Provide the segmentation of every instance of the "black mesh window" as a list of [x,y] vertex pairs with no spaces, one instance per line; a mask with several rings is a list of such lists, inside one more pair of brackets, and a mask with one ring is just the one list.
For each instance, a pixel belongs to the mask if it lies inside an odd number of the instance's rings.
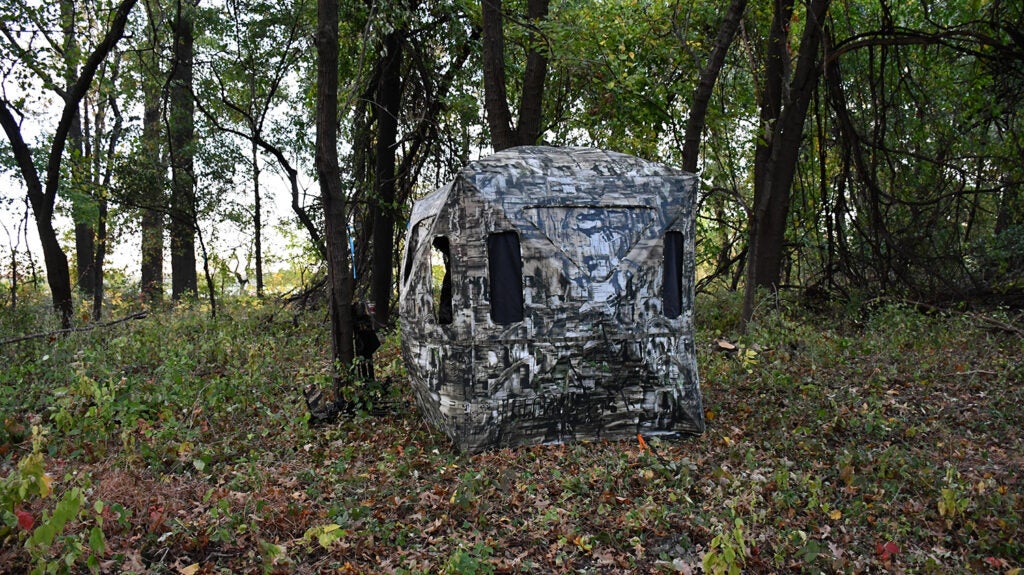
[[684,245],[682,232],[670,231],[665,234],[664,249],[663,294],[663,307],[664,315],[669,318],[678,318],[682,312],[682,283],[683,251]]
[[434,300],[438,324],[451,324],[453,319],[452,302],[452,291],[450,245],[447,237],[439,236],[434,239],[432,245],[431,263],[432,281],[432,295]]
[[491,318],[495,323],[506,324],[522,321],[524,316],[524,307],[521,250],[518,235],[514,232],[502,232],[489,235],[487,239]]
[[408,238],[408,242],[406,252],[406,258],[401,279],[402,282],[407,281],[410,275],[415,257],[415,252],[418,246],[418,240],[421,223],[417,223],[415,227],[411,231]]

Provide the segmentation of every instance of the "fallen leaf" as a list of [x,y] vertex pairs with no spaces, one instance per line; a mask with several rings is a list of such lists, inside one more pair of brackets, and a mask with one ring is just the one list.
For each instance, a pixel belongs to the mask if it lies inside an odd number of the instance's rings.
[[178,572],[182,575],[194,575],[198,572],[200,567],[198,563],[194,563],[185,567],[179,568]]
[[986,557],[983,561],[994,569],[1002,569],[1008,567],[1009,563],[1002,559],[994,557]]
[[876,546],[876,554],[884,561],[889,561],[893,555],[900,553],[899,546],[894,542],[888,541],[884,543],[878,543]]
[[16,509],[15,513],[17,517],[18,523],[21,528],[27,531],[31,531],[34,525],[34,517],[29,513],[20,509]]

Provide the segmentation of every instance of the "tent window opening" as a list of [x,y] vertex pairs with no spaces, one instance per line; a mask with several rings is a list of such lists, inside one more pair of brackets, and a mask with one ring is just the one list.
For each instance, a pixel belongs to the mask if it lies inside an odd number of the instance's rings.
[[521,249],[519,238],[515,231],[490,234],[487,239],[490,304],[490,314],[493,321],[499,324],[508,324],[522,321],[524,316],[524,304]]
[[440,236],[433,239],[431,254],[431,267],[432,279],[431,283],[432,295],[438,324],[451,324],[453,319],[452,300],[452,292],[450,243],[447,237]]
[[669,318],[678,318],[682,312],[682,284],[683,250],[684,245],[682,232],[676,231],[670,231],[665,234],[664,243],[663,296],[663,311],[665,316]]
[[422,222],[417,224],[411,231],[407,240],[406,253],[406,257],[403,268],[403,272],[400,280],[403,282],[407,281],[411,274],[415,257],[415,253],[418,247],[418,241],[419,233]]

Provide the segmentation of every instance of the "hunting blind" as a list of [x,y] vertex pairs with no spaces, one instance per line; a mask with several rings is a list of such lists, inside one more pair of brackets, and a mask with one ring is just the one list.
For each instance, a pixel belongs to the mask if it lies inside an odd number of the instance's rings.
[[616,152],[579,148],[517,147],[469,163],[452,182],[415,203],[410,217],[403,256],[399,304],[403,352],[418,406],[427,420],[465,451],[543,443],[703,432],[704,424],[693,337],[695,175]]

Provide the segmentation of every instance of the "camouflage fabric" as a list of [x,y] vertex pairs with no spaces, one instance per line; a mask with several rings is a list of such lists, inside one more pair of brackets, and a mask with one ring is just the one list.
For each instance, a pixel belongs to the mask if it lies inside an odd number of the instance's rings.
[[[616,152],[577,148],[521,147],[507,150],[468,164],[453,182],[415,203],[406,237],[399,305],[403,353],[418,404],[428,422],[446,433],[460,449],[471,452],[498,447],[597,439],[704,432],[704,421],[693,342],[694,232],[695,175]],[[489,279],[488,237],[514,231],[521,251],[521,286]],[[510,290],[516,297],[502,305],[521,308],[521,321],[496,323],[491,300]],[[667,233],[682,239],[683,256],[674,273],[664,258]],[[679,297],[674,318],[666,316],[665,297]],[[681,275],[673,288],[666,288],[666,271]]]

